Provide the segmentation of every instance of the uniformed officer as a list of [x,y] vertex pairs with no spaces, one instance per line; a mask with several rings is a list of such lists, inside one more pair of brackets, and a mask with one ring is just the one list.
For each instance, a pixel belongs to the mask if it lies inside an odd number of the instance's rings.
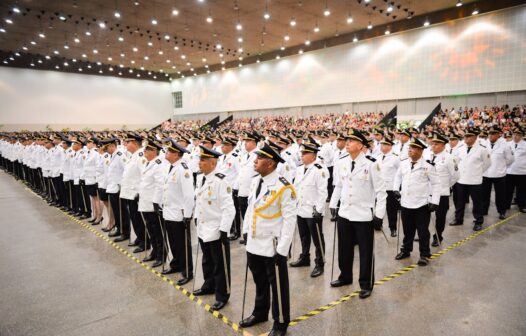
[[251,184],[249,195],[248,208],[244,220],[243,231],[247,236],[247,262],[256,286],[256,293],[254,309],[251,315],[238,323],[241,327],[246,328],[268,320],[268,314],[271,306],[270,293],[272,289],[272,313],[274,324],[269,336],[285,335],[290,319],[290,309],[289,282],[287,268],[287,256],[291,245],[296,219],[296,193],[293,186],[284,178],[279,176],[276,170],[278,163],[285,162],[278,153],[266,143],[257,153],[257,157],[254,163],[255,169],[260,175]]
[[449,224],[452,226],[463,225],[465,205],[470,195],[473,202],[473,207],[474,225],[473,230],[478,231],[482,229],[484,211],[482,202],[482,187],[483,173],[491,164],[491,160],[490,155],[485,146],[477,142],[477,137],[480,131],[476,128],[470,127],[465,131],[465,146],[459,152],[459,170],[460,174],[459,179],[455,187],[457,195],[457,199],[455,203],[455,221]]
[[393,187],[394,177],[400,165],[400,160],[397,154],[392,151],[394,138],[387,136],[380,141],[380,153],[376,158],[379,162],[387,194],[386,203],[386,207],[389,229],[390,227],[391,237],[397,237],[397,216],[400,206],[399,201],[394,192]]
[[312,144],[305,144],[300,148],[302,155],[302,160],[303,164],[296,169],[296,176],[294,180],[294,186],[298,194],[297,213],[297,222],[301,243],[302,250],[299,259],[289,264],[292,267],[310,266],[310,244],[312,239],[316,250],[315,267],[311,273],[311,277],[317,277],[323,274],[325,259],[325,243],[322,225],[328,191],[327,186],[329,175],[328,169],[315,161],[320,148]]
[[411,138],[411,134],[408,129],[403,129],[405,130],[400,130],[398,133],[399,137],[399,141],[395,147],[394,145],[394,151],[398,156],[400,160],[408,159],[407,158],[408,156],[409,142]]
[[72,170],[73,190],[74,190],[73,197],[75,213],[74,215],[80,219],[84,219],[89,218],[88,209],[88,204],[89,200],[86,200],[85,193],[83,192],[84,186],[83,187],[84,181],[81,182],[80,178],[86,158],[86,150],[84,149],[85,143],[78,137],[74,142],[72,148],[74,152],[73,154],[74,156],[72,163],[71,170]]
[[488,151],[491,158],[491,164],[483,174],[482,189],[483,196],[482,194],[483,211],[484,215],[488,214],[490,202],[492,186],[494,186],[495,192],[495,204],[499,215],[499,219],[505,219],[506,207],[506,187],[505,182],[507,170],[515,160],[511,148],[502,136],[502,130],[496,125],[489,129]]
[[184,147],[172,140],[168,146],[165,158],[169,164],[164,169],[162,173],[162,181],[161,200],[167,235],[171,250],[174,257],[170,264],[170,268],[166,270],[162,274],[171,274],[177,272],[182,272],[182,277],[177,281],[178,285],[184,285],[193,279],[193,265],[191,249],[191,234],[190,225],[195,202],[193,185],[192,172],[187,164],[183,160],[184,153],[189,153]]
[[428,158],[431,164],[435,163],[435,167],[440,183],[440,199],[436,213],[436,219],[435,224],[436,232],[433,236],[433,240],[431,245],[435,247],[439,246],[443,239],[443,233],[445,226],[446,217],[449,207],[449,201],[450,191],[453,185],[458,181],[459,175],[457,159],[445,150],[445,146],[449,141],[445,135],[435,132],[432,143],[432,151]]
[[360,259],[360,269],[359,282],[361,290],[358,297],[365,299],[371,295],[374,283],[374,226],[378,226],[378,222],[382,222],[386,209],[386,193],[384,181],[381,172],[380,164],[367,158],[362,149],[367,146],[368,140],[363,133],[356,129],[350,129],[346,137],[347,141],[346,148],[349,156],[342,160],[338,167],[338,177],[330,204],[330,208],[336,208],[338,201],[340,202],[337,221],[338,238],[338,264],[341,272],[337,280],[331,282],[331,287],[338,287],[351,284],[353,280],[354,245],[358,243]]
[[232,188],[227,181],[224,174],[218,173],[217,160],[221,154],[204,146],[200,146],[202,152],[199,166],[202,173],[198,179],[196,195],[195,217],[197,221],[197,233],[203,254],[202,261],[204,283],[200,289],[196,290],[193,294],[197,296],[215,293],[216,302],[210,307],[214,310],[221,310],[226,304],[230,296],[231,275],[230,270],[230,247],[228,237],[235,215],[235,209],[232,197]]
[[425,145],[422,141],[417,138],[413,138],[409,146],[408,159],[402,161],[394,179],[393,188],[400,199],[401,209],[401,217],[403,226],[404,234],[403,244],[400,253],[394,258],[397,260],[408,258],[412,251],[416,231],[418,232],[420,257],[417,265],[424,266],[428,265],[428,258],[431,256],[429,244],[430,235],[429,231],[430,213],[437,210],[440,199],[440,182],[434,164],[429,161],[424,160],[422,156]]
[[224,137],[222,140],[222,145],[221,147],[223,155],[218,160],[218,172],[226,176],[225,178],[233,190],[232,195],[236,212],[232,229],[231,236],[229,236],[229,240],[237,240],[241,234],[241,216],[238,199],[238,193],[239,189],[238,182],[238,177],[240,168],[241,160],[238,154],[234,150],[237,144],[237,140],[230,137]]
[[525,134],[523,129],[517,127],[512,130],[513,136],[513,140],[508,143],[513,152],[515,159],[511,166],[507,169],[506,182],[506,209],[510,209],[513,199],[514,192],[516,192],[516,202],[518,207],[521,212],[526,213],[526,142],[523,138]]
[[[346,146],[346,139],[345,135],[340,133],[336,134],[334,155],[333,178],[332,182],[333,184],[333,190],[336,181],[338,180],[337,174],[339,170],[337,166],[339,165],[340,161],[349,155],[345,148]],[[331,221],[336,221],[337,214],[337,210],[338,206],[335,208],[330,208],[331,216]],[[332,199],[332,194],[331,197]]]
[[89,209],[93,208],[92,215],[92,219],[88,221],[94,225],[100,224],[96,221],[101,215],[100,203],[97,192],[97,168],[101,157],[97,150],[98,139],[94,138],[89,138],[86,143],[86,158],[81,175],[81,180],[84,181],[84,191],[87,204],[92,205],[88,207]]

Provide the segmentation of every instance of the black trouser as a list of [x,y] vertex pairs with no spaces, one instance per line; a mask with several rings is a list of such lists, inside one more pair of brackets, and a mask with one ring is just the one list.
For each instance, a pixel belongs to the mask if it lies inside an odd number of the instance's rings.
[[[156,260],[160,260],[162,261],[166,260],[167,252],[164,247],[163,236],[160,220],[159,222],[159,216],[154,212],[142,212],[142,216],[143,216],[150,240],[152,248],[152,255]],[[144,227],[142,230],[144,231]],[[143,242],[144,245],[144,239]]]
[[[267,319],[270,308],[270,292],[272,289],[272,315],[274,322],[274,329],[286,330],[290,320],[290,305],[289,282],[286,257],[280,256],[277,265],[274,258],[257,255],[247,252],[247,260],[256,288],[255,304],[252,315],[259,319]],[[278,272],[280,289],[279,294],[281,301],[281,307],[279,307],[278,290],[276,279],[276,267]],[[280,311],[282,315],[280,324]]]
[[114,193],[108,193],[108,197],[112,208],[112,212],[114,217],[115,226],[118,233],[122,235],[129,235],[130,231],[129,220],[129,216],[128,212],[126,208],[123,204],[122,200],[119,196],[119,192]]
[[88,216],[91,217],[92,210],[91,209],[91,200],[89,196],[88,191],[86,187],[85,180],[80,180],[79,183],[81,187],[82,197],[83,212]]
[[82,192],[81,185],[79,184],[75,185],[73,182],[73,208],[76,213],[85,213],[85,203]]
[[398,211],[400,207],[400,204],[395,195],[393,190],[387,190],[386,209],[388,221],[388,224],[391,231],[396,230],[397,230],[397,223]]
[[244,218],[246,212],[248,207],[248,197],[240,196],[238,196],[238,202],[240,211],[241,215],[240,213],[241,218]]
[[482,224],[484,219],[483,219],[482,196],[482,184],[474,185],[468,185],[464,184],[456,183],[454,187],[457,193],[457,199],[455,203],[455,223],[463,223],[466,200],[471,196],[472,201],[473,205],[473,210],[474,222],[478,224]]
[[350,221],[345,218],[338,216],[337,220],[338,238],[338,262],[340,273],[339,279],[345,282],[352,282],[353,278],[354,244],[357,244],[359,249],[360,265],[360,269],[359,282],[361,289],[368,290],[372,290],[374,286],[374,229],[371,221],[362,222],[354,221]]
[[182,222],[171,221],[165,220],[167,239],[170,245],[170,248],[172,252],[173,258],[170,263],[170,268],[179,268],[182,272],[182,277],[187,277],[193,274],[193,263],[191,247],[191,231],[189,227],[185,229],[185,224]]
[[327,168],[329,172],[329,177],[327,186],[328,192],[328,198],[329,200],[332,196],[333,190],[334,190],[333,181],[333,167],[331,166],[332,167],[327,167]]
[[242,222],[241,217],[241,213],[239,205],[238,194],[238,190],[233,190],[232,195],[235,208],[236,212],[236,214],[234,218],[233,223],[231,230],[231,233],[237,235],[241,235],[241,228]]
[[69,180],[70,181],[64,181],[65,186],[66,190],[66,206],[69,210],[73,210],[74,209],[73,202],[73,181]]
[[[201,288],[206,291],[211,290],[215,291],[215,295],[216,301],[227,302],[230,296],[231,277],[230,266],[230,246],[228,240],[223,244],[220,240],[216,240],[208,242],[204,242],[199,237],[199,243],[203,252],[202,263],[204,283]],[[225,262],[227,270],[225,271]]]
[[134,231],[136,235],[136,243],[141,247],[145,248],[145,228],[142,219],[138,210],[138,197],[132,200],[124,199],[122,200],[129,214]]
[[444,238],[443,237],[442,233],[444,232],[447,213],[449,209],[449,196],[441,196],[440,199],[439,203],[438,208],[435,213],[436,219],[435,217],[435,222],[436,232],[440,241]]
[[323,266],[325,262],[324,260],[325,250],[325,244],[323,232],[322,220],[316,220],[313,218],[305,218],[297,216],[298,229],[301,241],[302,251],[299,259],[305,259],[310,260],[310,252],[311,236],[314,243],[316,251],[316,255],[315,262],[316,266]]
[[430,216],[430,212],[427,204],[423,206],[415,209],[401,207],[401,216],[403,227],[404,236],[401,250],[404,252],[411,253],[413,249],[413,244],[416,232],[418,232],[420,257],[428,257],[431,255],[429,242],[430,238],[429,228]]
[[483,177],[482,188],[482,204],[484,216],[488,214],[490,202],[492,186],[494,186],[495,190],[495,203],[498,213],[501,214],[505,213],[506,209],[506,192],[505,177],[495,178]]
[[516,201],[519,208],[526,208],[526,175],[521,175],[507,174],[506,177],[506,209],[510,209],[513,199],[514,192],[516,192]]
[[67,204],[66,199],[67,201],[65,184],[63,181],[63,175],[61,174],[60,176],[53,179],[55,183],[56,184],[54,184],[57,189],[58,199],[59,204],[65,207]]

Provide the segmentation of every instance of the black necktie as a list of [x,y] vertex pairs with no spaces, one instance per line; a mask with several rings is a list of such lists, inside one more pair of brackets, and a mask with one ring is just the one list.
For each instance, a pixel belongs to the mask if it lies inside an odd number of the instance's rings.
[[170,173],[174,166],[172,165],[170,165],[169,172]]
[[411,162],[411,170],[413,170],[414,166],[417,162]]
[[305,175],[308,169],[306,166],[304,169],[304,175]]
[[261,177],[256,191],[256,198],[257,198],[261,190],[262,185],[263,181],[263,180]]
[[515,149],[517,149],[518,144],[515,144]]
[[401,145],[400,152],[402,152],[404,146],[403,142]]
[[204,185],[206,181],[206,176],[203,176],[202,185],[200,186],[204,186]]
[[384,155],[383,154],[382,161],[384,161],[386,156]]
[[351,171],[352,173],[355,167],[355,161],[352,161],[351,167]]
[[468,155],[472,147],[468,147],[467,150]]
[[491,149],[495,148],[494,147],[494,143],[491,143]]
[[431,161],[433,164],[436,158],[436,155],[433,154],[432,157],[432,161]]

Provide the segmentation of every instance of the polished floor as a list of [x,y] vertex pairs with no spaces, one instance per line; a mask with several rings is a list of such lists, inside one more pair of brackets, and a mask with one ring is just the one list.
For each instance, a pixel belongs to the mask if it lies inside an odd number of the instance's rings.
[[[232,293],[230,303],[220,312],[225,316],[221,320],[205,310],[205,304],[198,305],[169,283],[57,209],[48,206],[45,202],[7,174],[0,171],[0,336],[37,335],[207,335],[235,335],[236,331],[225,322],[237,323],[241,316],[245,263],[244,248],[235,241],[232,245]],[[489,335],[526,335],[526,321],[524,311],[526,300],[526,215],[518,214],[501,224],[452,248],[431,262],[428,267],[416,267],[376,287],[370,299],[361,300],[354,296],[322,312],[313,314],[289,328],[289,335]],[[337,289],[330,288],[333,230],[335,225],[327,220],[323,223],[327,245],[327,262],[324,275],[315,279],[309,278],[310,268],[289,269],[292,302],[291,317],[296,318],[358,290],[356,277],[355,284]],[[397,239],[376,233],[376,280],[380,279],[417,262],[417,252],[409,260],[395,261]],[[471,217],[467,213],[464,227],[447,227],[442,247],[431,249],[434,253],[471,235]],[[245,317],[253,308],[254,288],[249,272]],[[269,331],[271,321],[246,330],[246,334],[258,335]],[[486,219],[485,227],[499,222],[493,207]],[[299,254],[299,238],[296,236],[294,256]],[[196,287],[203,283],[199,266]],[[213,304],[213,296],[204,296],[205,303]],[[354,266],[357,277],[358,256]],[[177,281],[179,274],[168,277]],[[184,286],[191,291],[192,282]],[[514,209],[508,215],[514,215],[518,210]],[[124,242],[120,247],[129,250]]]

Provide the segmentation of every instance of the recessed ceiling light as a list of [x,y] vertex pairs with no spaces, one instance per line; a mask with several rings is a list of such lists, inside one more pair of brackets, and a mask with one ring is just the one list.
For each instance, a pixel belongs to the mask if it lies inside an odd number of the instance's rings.
[[353,39],[353,42],[357,42],[358,40],[359,39],[355,36]]
[[46,55],[45,58],[49,60],[51,57],[48,55]]
[[0,32],[5,33],[6,33],[6,30],[4,28],[0,28]]
[[54,67],[57,69],[61,68],[57,65]]
[[206,62],[208,60],[206,58],[202,58],[202,62]]
[[125,57],[125,54],[123,53],[120,54],[121,57]]
[[266,12],[265,12],[263,16],[265,20],[269,20],[271,16],[270,17],[270,13]]
[[147,46],[151,46],[149,47],[153,46],[153,44],[150,40],[147,44],[149,45]]
[[170,38],[170,36],[168,35],[166,35],[164,36],[165,40],[169,40]]
[[212,23],[213,22],[213,18],[210,16],[209,15],[206,19],[207,24],[208,23]]
[[131,60],[130,62],[131,64],[135,64],[135,60]]
[[391,13],[394,9],[393,5],[389,4],[387,8],[387,12]]
[[118,41],[123,42],[124,40],[125,39],[121,36],[119,36],[118,39]]
[[159,50],[158,53],[159,55],[163,55],[163,51],[161,50]]
[[144,56],[144,60],[149,60],[149,57],[148,56]]
[[102,74],[103,72],[103,70],[99,70],[99,73]]
[[240,53],[244,52],[243,51],[243,48],[238,48],[237,52],[238,51]]
[[7,18],[6,17],[5,22],[9,24],[13,24],[13,21],[11,19]]
[[74,38],[74,42],[76,43],[80,43],[80,39],[78,38]]
[[186,56],[184,54],[180,56],[182,60],[183,59],[186,59]]
[[30,44],[35,45],[36,45],[36,42],[35,41],[31,41]]
[[319,26],[317,25],[316,25],[313,30],[315,33],[318,33],[320,30]]
[[179,15],[179,11],[177,9],[173,9],[172,11],[172,15],[176,16]]
[[220,44],[216,44],[216,49],[222,49],[222,45]]
[[458,0],[456,6],[457,7],[463,6],[461,5],[463,4],[461,0]]
[[173,50],[177,50],[175,51],[179,50],[179,47],[178,46],[174,46]]
[[43,63],[43,62],[40,58],[37,62],[41,64]]
[[427,19],[424,23],[424,27],[425,25],[426,27],[430,25],[429,19],[428,21]]
[[385,35],[389,35],[390,33],[389,29],[388,31],[387,29],[385,32]]
[[292,27],[296,26],[297,22],[296,22],[295,18],[292,18],[290,22],[290,26],[294,26]]
[[133,47],[132,49],[135,53],[136,51],[137,53],[138,49],[137,47]]
[[285,41],[289,41],[290,39],[291,38],[287,35],[285,35],[284,38]]
[[110,67],[109,70],[111,72],[113,72],[114,68],[113,70],[113,67]]
[[59,53],[59,51],[58,50],[54,50],[54,54],[58,55]]
[[95,63],[100,66],[101,65],[103,64],[99,61],[100,62]]
[[33,67],[36,65],[33,63],[31,63],[30,66]]
[[98,50],[96,49],[94,49],[93,52],[94,54],[98,54]]
[[277,54],[276,59],[280,59],[280,55],[278,55]]
[[475,8],[472,13],[472,15],[476,15],[480,13],[479,12],[477,8]]
[[101,29],[102,27],[102,29],[106,28],[106,24],[103,22],[99,22],[99,24],[98,24]]
[[242,37],[238,37],[237,41],[240,43],[244,42],[243,41],[243,38]]
[[166,63],[170,63],[171,62],[168,58],[166,61]]
[[63,66],[68,66],[70,65],[66,62],[62,63],[65,65]]
[[328,15],[329,17],[331,13],[329,9],[327,8],[326,8],[323,13],[325,17],[326,16],[327,17]]
[[151,22],[153,25],[157,25],[158,23],[159,22],[155,19],[152,19]]
[[351,17],[350,14],[347,18],[346,22],[349,24],[351,24],[353,21],[352,15]]
[[91,36],[91,32],[90,31],[86,31],[85,34],[85,35],[90,36]]
[[303,54],[303,50],[301,48],[299,51],[299,54]]
[[236,30],[242,30],[243,28],[241,24],[239,23],[237,23],[236,26]]
[[309,46],[311,43],[311,41],[310,40],[306,40],[305,43],[305,45]]
[[91,69],[93,67],[89,64],[88,63],[87,68]]
[[59,15],[59,19],[62,21],[66,21],[67,18],[63,15]]
[[68,45],[64,45],[64,49],[67,49],[65,50],[69,49],[69,46]]
[[114,15],[116,18],[120,18],[121,16],[120,12],[116,11],[115,10]]
[[221,64],[224,65],[225,63],[224,59],[222,62],[221,60]]
[[29,49],[25,46],[23,46],[22,49],[26,51]]
[[39,33],[39,37],[41,38],[45,38],[47,36],[43,33]]
[[18,14],[21,13],[20,9],[18,7],[14,7],[13,6],[12,11]]
[[219,56],[220,58],[224,57],[223,53],[220,53]]
[[81,72],[83,71],[82,68],[78,68],[78,71]]
[[108,61],[112,61],[112,57],[108,57],[108,59],[107,57]]

